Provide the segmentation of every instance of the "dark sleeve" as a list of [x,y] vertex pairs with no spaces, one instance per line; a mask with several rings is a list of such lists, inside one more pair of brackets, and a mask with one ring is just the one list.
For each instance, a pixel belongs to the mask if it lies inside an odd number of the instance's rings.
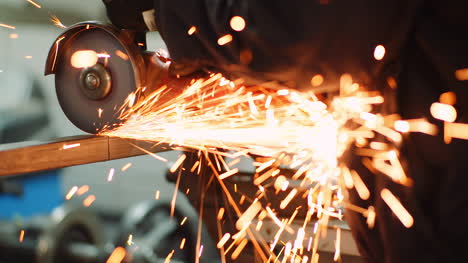
[[[375,46],[382,44],[387,47],[388,58],[394,56],[408,29],[415,4],[411,1],[331,0],[292,0],[288,1],[274,0],[253,1],[249,0],[156,0],[155,5],[158,28],[166,44],[173,59],[177,63],[214,67],[232,75],[256,79],[260,81],[275,80],[300,84],[308,83],[311,77],[316,74],[325,75],[325,79],[332,79],[344,73],[350,73],[365,82],[379,64],[372,58]],[[238,33],[230,28],[229,23],[232,16],[241,16],[246,22],[246,29]],[[232,42],[222,46],[218,45],[217,40],[228,33],[234,37]],[[193,26],[198,28],[193,35],[189,35],[188,30]]]
[[142,15],[142,12],[153,9],[153,0],[103,0],[106,7],[107,16],[112,23],[116,26],[123,29],[129,29],[141,32],[145,32],[148,31],[147,25],[146,25]]

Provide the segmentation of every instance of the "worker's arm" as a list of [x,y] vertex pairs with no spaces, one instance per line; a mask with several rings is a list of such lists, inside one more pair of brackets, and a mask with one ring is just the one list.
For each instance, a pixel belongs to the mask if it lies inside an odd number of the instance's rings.
[[[185,74],[187,67],[207,67],[222,71],[230,76],[260,81],[275,80],[306,88],[311,77],[316,74],[323,74],[325,81],[337,79],[342,73],[350,73],[362,82],[368,82],[370,76],[382,62],[374,61],[373,54],[375,46],[382,44],[387,47],[387,58],[392,58],[406,32],[413,9],[414,1],[326,0],[292,0],[288,1],[272,0],[255,1],[247,0],[230,1],[226,0],[141,0],[137,1],[119,0],[105,0],[110,20],[118,26],[140,30],[148,30],[152,22],[144,21],[142,12],[154,9],[155,23],[167,46],[174,63],[173,68],[176,73]],[[246,22],[246,28],[239,32],[231,29],[230,20],[235,16],[241,16]],[[232,36],[232,41],[221,46],[217,40],[228,34]],[[197,30],[190,35],[188,31],[193,27]]]

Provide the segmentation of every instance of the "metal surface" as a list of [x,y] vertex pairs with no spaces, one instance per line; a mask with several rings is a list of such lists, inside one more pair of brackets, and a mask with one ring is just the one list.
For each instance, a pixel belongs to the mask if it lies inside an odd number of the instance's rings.
[[[140,87],[144,86],[145,64],[138,48],[134,43],[133,34],[128,31],[120,30],[112,26],[91,22],[85,22],[70,27],[56,40],[50,51],[46,64],[45,75],[55,73],[55,82],[57,97],[64,113],[75,126],[86,132],[96,134],[105,127],[111,127],[122,122],[118,117],[120,109],[129,95]],[[101,55],[96,66],[85,69],[76,68],[71,65],[71,58],[76,51],[91,50]]]
[[34,145],[23,147],[10,149],[0,150],[0,176],[20,174],[36,172],[72,166],[92,163],[124,158],[146,154],[142,149],[149,152],[164,152],[172,149],[169,145],[164,143],[158,144],[140,141],[125,139],[102,136],[96,136],[89,135],[85,136],[69,137]]
[[91,67],[84,68],[80,74],[79,80],[80,87],[83,94],[88,98],[92,100],[100,100],[105,98],[111,91],[112,78],[110,74],[106,68],[101,64],[99,63]]

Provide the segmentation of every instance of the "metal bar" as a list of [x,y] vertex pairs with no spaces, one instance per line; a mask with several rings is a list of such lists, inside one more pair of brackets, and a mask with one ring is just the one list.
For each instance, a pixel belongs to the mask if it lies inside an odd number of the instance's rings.
[[141,155],[146,154],[132,145],[133,144],[152,152],[161,152],[171,150],[168,144],[157,144],[148,142],[126,139],[116,138],[112,138],[105,136],[95,136],[87,135],[85,136],[67,137],[34,145],[6,150],[0,150],[0,176],[13,175],[44,171],[72,166],[112,160]]

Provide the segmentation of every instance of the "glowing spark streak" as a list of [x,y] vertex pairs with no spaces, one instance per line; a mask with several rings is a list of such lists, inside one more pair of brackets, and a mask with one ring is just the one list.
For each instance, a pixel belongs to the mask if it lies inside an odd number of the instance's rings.
[[181,226],[184,225],[187,220],[187,217],[184,217],[180,224]]
[[461,139],[468,140],[468,124],[458,123],[449,123],[445,122],[444,125],[444,140],[447,144],[450,143],[452,138],[456,138]]
[[20,233],[19,237],[19,241],[21,244],[24,240],[25,232],[25,230],[21,230]]
[[240,230],[250,225],[252,221],[258,213],[262,210],[262,206],[260,202],[256,199],[250,206],[242,215],[236,222],[236,224],[235,224],[237,229]]
[[134,144],[130,143],[131,145],[140,150],[146,153],[147,154],[148,154],[156,159],[161,161],[164,162],[168,162],[168,160],[149,151]]
[[182,250],[184,249],[186,241],[186,238],[183,238],[181,241],[179,248]]
[[194,26],[193,26],[188,30],[187,34],[189,35],[193,35],[196,31],[198,29]]
[[129,169],[132,165],[132,163],[128,162],[130,163],[128,163],[121,168],[121,171],[124,172]]
[[160,192],[158,189],[155,193],[155,199],[158,200],[159,200],[160,196]]
[[233,39],[232,35],[228,34],[226,35],[225,35],[219,38],[217,42],[218,42],[218,45],[222,46],[227,44],[233,40]]
[[217,244],[217,248],[219,249],[223,247],[230,238],[232,236],[228,233],[224,234],[224,235]]
[[99,108],[98,111],[98,118],[101,118],[102,117],[103,109]]
[[263,163],[256,169],[256,173],[260,173],[261,172],[272,165],[274,163],[275,163],[276,160],[275,159],[271,159],[270,161]]
[[116,50],[115,53],[115,54],[123,60],[127,61],[128,59],[129,61],[129,56],[120,50]]
[[217,216],[217,220],[222,220],[223,217],[225,212],[225,210],[222,206],[222,208],[220,208],[218,213]]
[[10,29],[17,29],[13,26],[12,26],[5,24],[0,24],[0,27],[2,27]]
[[219,179],[222,180],[223,180],[233,175],[238,173],[239,171],[239,169],[237,168],[235,168],[231,170],[219,175]]
[[243,239],[241,243],[238,246],[233,252],[231,256],[232,261],[233,260],[236,260],[242,251],[245,247],[247,245],[248,241],[247,239]]
[[196,161],[192,168],[191,167],[190,171],[192,174],[200,164],[200,161]]
[[73,186],[66,195],[66,200],[70,200],[75,194],[77,192],[78,188],[77,186]]
[[25,59],[32,59],[33,57],[29,55],[25,56]]
[[120,247],[116,247],[106,262],[107,263],[121,263],[124,259],[126,256],[127,252],[124,248]]
[[179,168],[186,158],[186,155],[184,154],[182,154],[173,165],[170,169],[170,172],[173,173]]
[[336,235],[335,248],[334,261],[338,261],[340,257],[341,245],[340,247],[341,241],[341,228],[337,228],[336,231],[337,231]]
[[283,209],[285,209],[287,206],[295,196],[297,193],[297,189],[294,188],[294,189],[290,191],[290,192],[286,197],[280,204],[280,208]]
[[66,29],[67,27],[63,24],[62,23],[55,15],[51,15],[51,20],[54,25],[60,28]]
[[134,235],[130,234],[127,241],[128,246],[132,246],[134,244],[133,240],[133,236]]
[[431,115],[435,118],[446,122],[453,122],[455,121],[457,117],[457,113],[454,107],[451,105],[439,103],[433,103],[430,108]]
[[77,191],[77,195],[80,196],[84,194],[89,191],[90,187],[88,185],[84,185],[80,187]]
[[175,250],[172,250],[167,256],[165,259],[164,263],[170,263],[171,260],[175,252]]
[[83,205],[86,207],[90,207],[96,199],[97,198],[93,195],[88,196],[83,202]]
[[9,37],[11,39],[18,39],[19,35],[17,34],[10,34]]
[[40,5],[32,0],[27,0],[27,2],[28,2],[36,7],[40,9],[41,8],[42,8]]
[[240,163],[241,159],[240,161],[240,158],[236,158],[238,159],[235,159],[231,161],[227,164],[230,168],[231,167],[239,163]]
[[366,214],[367,218],[366,222],[369,228],[369,229],[373,229],[375,225],[375,221],[376,217],[375,208],[372,206],[371,205],[368,209]]
[[198,258],[201,258],[203,252],[204,246],[202,245],[201,244],[198,256]]
[[353,170],[351,170],[351,174],[353,181],[355,187],[357,192],[361,199],[366,200],[368,200],[370,196],[370,192],[365,184],[357,172]]
[[346,188],[351,189],[354,187],[354,184],[352,176],[348,168],[346,167],[342,167],[342,173],[344,181]]
[[171,219],[174,216],[176,203],[177,195],[180,183],[180,180],[182,175],[181,170],[178,174],[174,190],[173,195],[171,202],[171,206],[170,215]]
[[397,198],[387,189],[383,189],[381,192],[381,197],[390,208],[392,211],[398,218],[405,227],[408,228],[412,227],[414,223],[414,219]]
[[108,174],[107,181],[110,182],[111,182],[115,173],[115,169],[113,168],[111,168]]

